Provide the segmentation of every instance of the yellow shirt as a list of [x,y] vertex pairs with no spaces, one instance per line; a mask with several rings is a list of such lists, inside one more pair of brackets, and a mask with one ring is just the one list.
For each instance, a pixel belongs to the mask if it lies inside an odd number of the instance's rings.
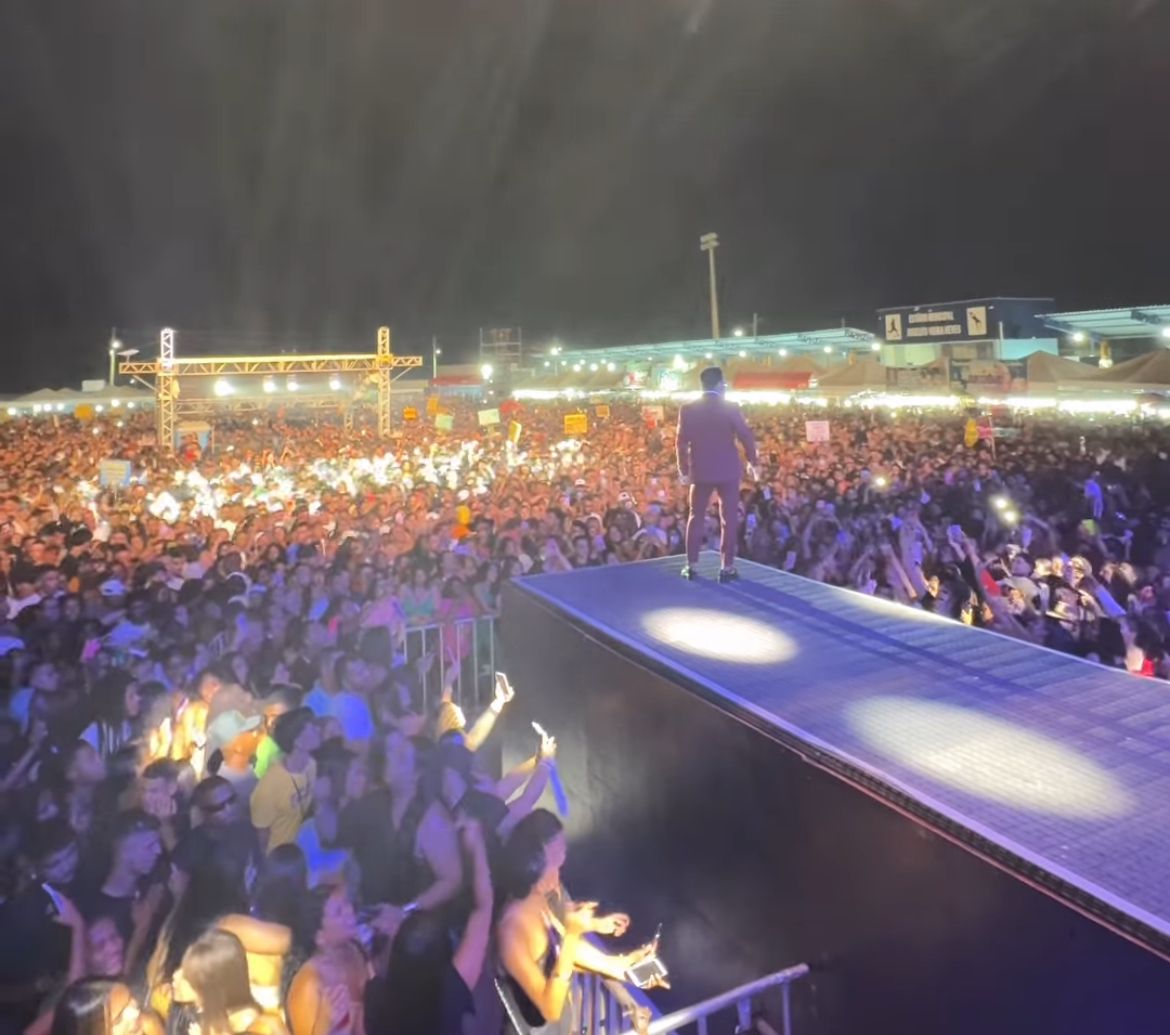
[[250,800],[251,822],[256,829],[268,831],[268,851],[282,844],[294,842],[301,825],[310,812],[312,801],[312,789],[316,775],[315,763],[311,761],[304,772],[292,774],[285,767],[283,759],[271,764],[253,791]]

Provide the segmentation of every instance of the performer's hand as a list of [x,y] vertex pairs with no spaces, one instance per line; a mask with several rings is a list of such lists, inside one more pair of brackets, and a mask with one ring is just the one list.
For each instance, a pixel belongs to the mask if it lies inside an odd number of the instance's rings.
[[749,480],[754,483],[759,482],[759,475],[755,465],[748,463],[746,466],[746,473]]

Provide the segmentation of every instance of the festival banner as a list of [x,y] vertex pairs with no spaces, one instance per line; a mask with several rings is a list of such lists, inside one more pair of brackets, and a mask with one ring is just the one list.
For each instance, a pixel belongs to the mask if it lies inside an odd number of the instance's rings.
[[508,440],[513,446],[517,445],[520,439],[522,431],[522,425],[518,422],[513,420],[509,422],[508,429]]
[[610,416],[610,406],[607,404],[597,404],[594,408],[595,416],[599,419],[608,419]]
[[437,414],[434,419],[434,425],[437,430],[442,431],[449,431],[453,430],[454,424],[454,419],[453,415],[447,414]]
[[416,407],[406,407],[403,411],[403,419],[406,421],[413,422],[419,420],[419,413]]
[[430,396],[426,402],[426,414],[430,417],[434,417],[438,415],[439,411],[439,400],[438,396]]
[[563,423],[564,434],[568,436],[579,435],[584,435],[588,433],[588,418],[586,414],[580,413],[565,415]]
[[500,411],[495,408],[478,410],[478,422],[481,427],[485,427],[499,424],[501,421]]

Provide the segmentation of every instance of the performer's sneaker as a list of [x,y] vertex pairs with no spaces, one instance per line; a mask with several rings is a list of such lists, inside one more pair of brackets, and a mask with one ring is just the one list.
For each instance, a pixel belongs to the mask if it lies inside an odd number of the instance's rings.
[[734,568],[728,569],[721,569],[718,576],[718,581],[723,584],[737,581],[740,577],[738,571]]
[[687,580],[692,581],[696,579],[698,575],[696,567],[688,564],[682,568],[680,573],[682,577]]

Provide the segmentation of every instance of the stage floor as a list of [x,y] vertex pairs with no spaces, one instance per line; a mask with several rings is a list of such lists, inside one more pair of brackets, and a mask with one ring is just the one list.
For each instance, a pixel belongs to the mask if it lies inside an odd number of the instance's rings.
[[[708,578],[689,583],[679,577],[681,558],[666,559],[523,579],[516,587],[595,629],[601,637],[639,653],[763,729],[902,806],[919,807],[925,821],[1080,905],[1164,949],[1170,933],[1170,687],[896,605],[741,561],[742,581],[725,587]],[[707,553],[700,567],[714,573],[718,561]]]

